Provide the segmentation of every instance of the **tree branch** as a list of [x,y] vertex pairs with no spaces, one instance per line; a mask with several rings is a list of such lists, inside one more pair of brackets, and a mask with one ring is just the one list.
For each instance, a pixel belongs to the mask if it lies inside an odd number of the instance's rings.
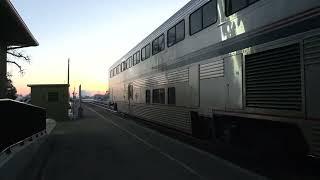
[[16,65],[19,69],[19,71],[22,75],[24,73],[24,69],[23,71],[22,66],[20,66],[17,62],[13,61],[7,60],[7,63],[10,63]]
[[23,58],[26,62],[30,63],[30,59],[31,60],[29,56],[25,55],[21,52],[13,51],[7,51],[8,54],[17,58]]

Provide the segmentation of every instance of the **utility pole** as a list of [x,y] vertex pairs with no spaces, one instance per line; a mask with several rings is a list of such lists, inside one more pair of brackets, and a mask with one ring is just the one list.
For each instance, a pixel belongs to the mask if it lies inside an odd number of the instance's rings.
[[81,84],[80,86],[79,84],[79,103],[78,116],[80,119],[83,115],[83,110],[81,105],[82,101]]
[[6,91],[7,77],[7,46],[4,44],[0,44],[0,99],[3,98],[5,98]]
[[68,58],[68,69],[67,74],[68,72],[67,77],[67,84],[70,85],[69,79],[70,81],[69,77],[70,79],[70,58]]

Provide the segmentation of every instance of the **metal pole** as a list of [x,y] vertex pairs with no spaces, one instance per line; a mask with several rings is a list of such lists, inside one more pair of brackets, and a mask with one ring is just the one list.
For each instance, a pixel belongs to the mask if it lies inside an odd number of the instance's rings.
[[3,98],[5,98],[6,91],[7,75],[7,46],[3,44],[0,44],[0,99]]
[[70,74],[70,59],[68,59],[68,69],[67,80],[67,84],[70,85],[69,80],[70,76],[69,78]]

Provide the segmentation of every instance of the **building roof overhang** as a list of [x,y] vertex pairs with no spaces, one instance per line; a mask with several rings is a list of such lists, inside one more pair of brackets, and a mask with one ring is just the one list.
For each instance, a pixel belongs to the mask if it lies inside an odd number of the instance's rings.
[[11,2],[8,0],[0,0],[0,43],[1,43],[11,48],[20,48],[24,47],[37,46],[39,45],[37,41],[32,34],[18,13]]

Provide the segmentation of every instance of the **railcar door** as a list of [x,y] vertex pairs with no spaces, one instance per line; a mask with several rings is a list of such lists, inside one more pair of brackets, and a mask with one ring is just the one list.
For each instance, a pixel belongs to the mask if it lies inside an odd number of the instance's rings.
[[130,115],[131,113],[131,104],[133,100],[133,86],[134,85],[130,84],[128,86],[128,92],[127,90],[128,94],[127,96],[128,98],[128,109]]
[[242,58],[242,54],[238,54],[240,55],[231,56],[224,59],[226,84],[227,95],[226,100],[226,108],[229,109],[242,109],[243,107],[243,102],[242,93],[243,95],[242,86]]

